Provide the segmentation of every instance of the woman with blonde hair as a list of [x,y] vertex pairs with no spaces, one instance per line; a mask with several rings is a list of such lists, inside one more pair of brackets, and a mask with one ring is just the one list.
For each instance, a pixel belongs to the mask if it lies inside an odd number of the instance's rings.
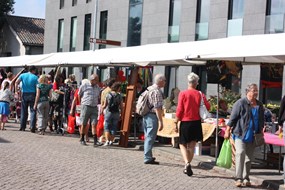
[[48,84],[48,79],[46,75],[41,75],[38,80],[39,82],[39,84],[37,84],[36,95],[35,103],[34,105],[34,109],[37,110],[37,123],[39,134],[40,135],[44,135],[44,133],[48,124],[49,112],[50,105],[49,104],[49,99],[51,96],[52,91],[51,90],[52,86]]
[[176,111],[176,129],[178,132],[177,124],[180,120],[179,135],[179,145],[183,158],[185,162],[185,167],[183,172],[189,176],[193,176],[193,172],[190,164],[194,156],[194,151],[196,142],[203,140],[202,127],[201,122],[201,118],[199,114],[199,109],[201,101],[203,100],[205,105],[208,110],[210,109],[210,105],[206,98],[204,94],[196,89],[199,80],[199,76],[192,72],[188,76],[188,89],[179,93],[177,110]]

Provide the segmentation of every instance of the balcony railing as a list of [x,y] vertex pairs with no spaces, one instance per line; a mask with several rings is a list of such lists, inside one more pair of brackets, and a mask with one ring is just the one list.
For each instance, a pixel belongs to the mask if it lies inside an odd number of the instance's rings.
[[168,42],[179,42],[179,26],[169,26],[168,37]]
[[278,14],[276,15],[270,15],[266,16],[265,27],[265,32],[266,34],[279,33],[283,33],[284,31],[284,18],[285,14]]
[[201,40],[206,40],[208,39],[208,35],[209,23],[207,22],[203,22],[205,23],[196,23],[196,27],[195,38],[196,41]]
[[240,36],[242,35],[243,25],[243,19],[241,18],[237,19],[234,19],[228,20],[228,25],[227,34],[228,38],[230,36]]

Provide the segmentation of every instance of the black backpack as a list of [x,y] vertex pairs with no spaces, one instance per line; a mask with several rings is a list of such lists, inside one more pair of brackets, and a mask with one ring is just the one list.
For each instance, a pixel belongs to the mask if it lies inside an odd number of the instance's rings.
[[112,95],[114,94],[110,93],[109,93],[111,97],[108,103],[108,108],[109,112],[114,113],[119,112],[119,107],[120,103],[118,98],[119,94]]

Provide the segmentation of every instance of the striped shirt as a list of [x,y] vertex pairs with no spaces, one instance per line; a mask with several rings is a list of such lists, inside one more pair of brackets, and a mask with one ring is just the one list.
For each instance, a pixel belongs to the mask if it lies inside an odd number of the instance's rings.
[[93,85],[90,84],[85,84],[80,86],[79,91],[78,93],[81,99],[81,104],[84,105],[88,106],[95,107],[98,105],[98,102],[100,94],[100,89],[98,85],[91,86]]
[[152,107],[151,112],[155,112],[155,109],[162,109],[163,105],[163,94],[162,92],[156,84],[154,84],[150,87],[151,89],[148,95],[149,108],[150,107],[151,109]]

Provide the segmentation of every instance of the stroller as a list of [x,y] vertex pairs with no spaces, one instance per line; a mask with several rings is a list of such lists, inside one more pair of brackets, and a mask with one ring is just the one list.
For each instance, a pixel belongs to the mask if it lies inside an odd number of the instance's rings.
[[14,99],[14,101],[10,103],[10,111],[11,109],[10,118],[11,118],[15,119],[15,123],[18,123],[20,121],[21,113],[21,101],[19,96],[15,94]]

